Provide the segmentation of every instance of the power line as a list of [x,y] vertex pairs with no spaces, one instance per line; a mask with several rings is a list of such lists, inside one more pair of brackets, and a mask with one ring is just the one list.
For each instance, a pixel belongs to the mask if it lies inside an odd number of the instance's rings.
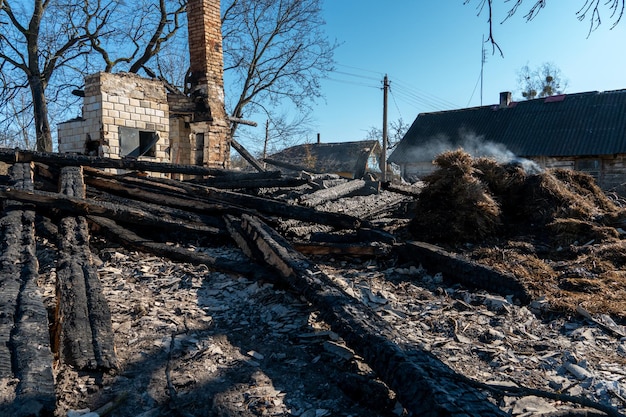
[[390,89],[389,92],[390,92],[395,106],[397,110],[399,115],[400,115],[400,118],[402,118],[402,112],[401,112],[396,100],[393,89]]
[[377,81],[380,79],[378,78],[377,78],[369,76],[365,76],[351,73],[342,71],[333,70],[332,72],[338,74],[350,76],[369,80],[373,80]]
[[344,80],[335,78],[327,77],[326,80],[332,81],[344,84],[354,85],[369,88],[380,89],[378,88],[380,87],[371,85],[361,82],[352,81],[348,80]]
[[394,79],[395,82],[410,93],[417,96],[421,96],[426,98],[431,102],[438,103],[441,108],[456,108],[461,107],[457,104],[449,101],[435,95],[419,89],[409,84],[404,81],[398,79]]

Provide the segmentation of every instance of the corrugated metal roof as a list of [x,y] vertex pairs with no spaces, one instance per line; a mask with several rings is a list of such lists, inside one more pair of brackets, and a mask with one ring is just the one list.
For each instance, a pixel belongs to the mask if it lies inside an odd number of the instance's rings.
[[[494,105],[431,113],[423,113],[419,115],[389,158],[390,162],[399,164],[430,159],[435,156],[431,151],[434,147],[439,153],[447,149],[485,145],[497,146],[521,157],[545,156],[549,157],[566,156],[587,156],[626,153],[626,89],[606,92],[590,92],[562,95],[513,103],[505,108]],[[443,139],[447,146],[444,150],[439,145]]]

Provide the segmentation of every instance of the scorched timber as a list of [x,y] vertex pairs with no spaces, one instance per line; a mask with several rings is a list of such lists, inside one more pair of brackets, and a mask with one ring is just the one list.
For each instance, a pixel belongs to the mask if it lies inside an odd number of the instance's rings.
[[[14,388],[12,403],[0,402],[0,415],[13,416],[25,416],[34,413],[51,416],[55,409],[56,399],[52,367],[53,360],[48,329],[48,315],[37,285],[38,271],[34,225],[35,212],[13,201],[4,201],[5,211],[0,223],[2,235],[2,246],[0,254],[0,321],[0,379],[14,379],[18,381]],[[30,164],[15,164],[9,172],[14,184],[28,190],[33,188],[31,169]]]
[[325,202],[335,200],[348,195],[362,189],[366,186],[366,182],[363,180],[352,180],[327,189],[323,189],[307,195],[300,197],[300,203],[306,206],[313,207],[321,204]]
[[[90,171],[85,179],[88,185],[102,190],[123,192],[130,196],[148,201],[168,204],[177,198],[177,205],[184,204],[189,209],[207,204],[208,209],[198,211],[205,212],[212,207],[225,207],[221,214],[253,214],[257,212],[269,216],[275,216],[331,226],[341,229],[355,229],[360,227],[361,222],[358,218],[344,214],[318,211],[313,208],[291,205],[282,202],[235,192],[206,187],[175,180],[139,178],[127,178],[101,172],[96,174]],[[162,183],[185,191],[177,197],[170,195],[163,195],[168,191],[161,187]]]
[[[102,291],[102,286],[89,249],[89,236],[87,220],[82,216],[68,216],[61,219],[59,226],[59,260],[57,270],[57,301],[55,331],[55,337],[61,359],[81,370],[112,369],[116,367],[117,360],[115,354],[110,310]],[[85,189],[81,169],[77,167],[64,167],[61,172],[61,192],[79,198],[84,197]]]
[[462,377],[428,352],[421,350],[404,351],[397,343],[405,339],[373,311],[338,288],[328,276],[295,250],[276,232],[256,218],[245,215],[242,220],[242,227],[250,246],[254,246],[263,254],[265,261],[279,271],[290,286],[301,294],[320,311],[323,319],[360,355],[367,361],[377,373],[396,393],[403,406],[408,410],[411,416],[503,416],[508,415],[493,404]]
[[523,303],[529,303],[531,299],[531,294],[513,274],[504,274],[486,266],[481,265],[455,254],[448,252],[437,246],[423,242],[408,242],[402,246],[398,248],[399,254],[405,258],[417,264],[421,264],[428,270],[435,272],[441,272],[445,278],[459,282],[470,287],[480,288],[506,296],[512,295]]
[[191,251],[185,248],[172,246],[167,244],[148,240],[117,224],[108,218],[95,216],[87,216],[88,220],[96,225],[100,228],[100,232],[113,240],[119,241],[128,247],[140,251],[166,257],[172,260],[182,262],[187,262],[195,264],[203,264],[211,269],[231,274],[254,277],[259,278],[270,279],[268,272],[264,267],[258,264],[220,257],[215,257],[204,253]]
[[190,175],[209,176],[215,176],[228,175],[229,171],[221,169],[209,168],[203,166],[174,164],[146,161],[129,158],[116,159],[83,155],[38,152],[15,149],[0,148],[0,161],[10,164],[24,162],[39,162],[52,165],[63,166],[88,166],[102,168],[111,168],[127,170],[167,173],[177,173]]
[[0,197],[12,199],[20,202],[33,204],[39,208],[45,208],[58,210],[78,215],[96,215],[105,216],[115,220],[134,223],[146,226],[152,226],[174,230],[198,232],[202,231],[216,234],[220,233],[219,229],[209,226],[156,216],[136,208],[128,207],[118,204],[112,204],[108,202],[66,196],[61,194],[41,191],[32,191],[28,192],[11,188],[3,187],[0,191]]

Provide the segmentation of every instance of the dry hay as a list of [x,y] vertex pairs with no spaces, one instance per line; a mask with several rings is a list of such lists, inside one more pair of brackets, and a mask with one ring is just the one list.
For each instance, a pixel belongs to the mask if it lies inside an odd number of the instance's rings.
[[573,261],[559,263],[555,268],[558,274],[557,279],[558,289],[547,294],[552,306],[562,310],[572,311],[577,305],[581,305],[591,313],[602,313],[609,314],[622,320],[626,320],[626,273],[623,269],[626,264],[626,243],[622,241],[604,245],[586,246],[572,249],[574,253],[578,255]]
[[601,226],[588,221],[584,221],[572,218],[559,218],[550,223],[546,226],[550,234],[552,243],[556,246],[562,246],[586,244],[599,243],[608,243],[618,241],[620,236],[617,230],[613,227]]
[[545,296],[553,311],[573,313],[579,304],[592,313],[607,313],[624,320],[626,316],[626,245],[621,239],[617,226],[625,227],[626,212],[605,195],[591,176],[583,173],[560,169],[545,170],[539,173],[528,174],[520,166],[512,164],[500,164],[489,158],[474,158],[461,150],[443,153],[434,162],[440,168],[424,180],[425,186],[416,203],[416,215],[411,224],[411,232],[416,238],[439,244],[452,244],[459,249],[463,243],[475,243],[476,247],[464,247],[465,255],[500,272],[514,275],[536,297]]
[[434,162],[440,168],[424,180],[426,184],[416,203],[416,216],[409,226],[412,234],[422,240],[444,242],[451,242],[480,240],[493,235],[499,230],[501,224],[500,215],[500,207],[490,194],[485,186],[476,176],[476,170],[472,165],[472,159],[470,155],[461,150],[445,152],[438,156]]
[[545,289],[544,286],[555,280],[557,274],[550,265],[535,254],[532,245],[524,242],[507,242],[504,247],[482,247],[475,250],[471,253],[471,258],[482,264],[488,266],[501,273],[512,274],[536,293]]
[[538,256],[532,243],[516,241],[507,241],[500,247],[479,247],[466,254],[470,258],[497,271],[508,274],[514,274],[535,298],[544,297],[550,306],[550,311],[554,312],[574,314],[577,306],[581,305],[592,314],[602,313],[611,315],[621,321],[626,320],[626,271],[622,270],[626,263],[626,243],[620,242],[604,245],[572,248],[574,259],[567,261],[556,261]]
[[[615,231],[604,227],[602,223],[608,224],[615,223],[626,217],[621,209],[603,193],[589,174],[562,169],[553,169],[534,174],[527,174],[520,164],[501,164],[491,158],[482,157],[474,159],[462,149],[442,153],[433,162],[440,168],[424,179],[426,185],[418,199],[415,219],[411,225],[411,231],[416,238],[439,243],[479,242],[507,230],[512,235],[534,234],[545,237],[553,237],[556,244],[569,244],[583,239],[609,241],[618,237]],[[577,232],[583,236],[574,237]]]

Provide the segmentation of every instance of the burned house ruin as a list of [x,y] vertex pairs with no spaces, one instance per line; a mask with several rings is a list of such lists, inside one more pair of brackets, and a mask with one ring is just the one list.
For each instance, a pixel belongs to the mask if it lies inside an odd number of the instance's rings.
[[187,12],[190,52],[190,70],[187,82],[188,94],[175,91],[160,80],[141,77],[135,74],[98,72],[85,77],[84,97],[82,116],[58,125],[59,152],[84,154],[113,158],[132,157],[158,162],[197,165],[215,168],[228,168],[230,158],[229,123],[224,107],[223,60],[219,2],[204,0],[189,1]]

